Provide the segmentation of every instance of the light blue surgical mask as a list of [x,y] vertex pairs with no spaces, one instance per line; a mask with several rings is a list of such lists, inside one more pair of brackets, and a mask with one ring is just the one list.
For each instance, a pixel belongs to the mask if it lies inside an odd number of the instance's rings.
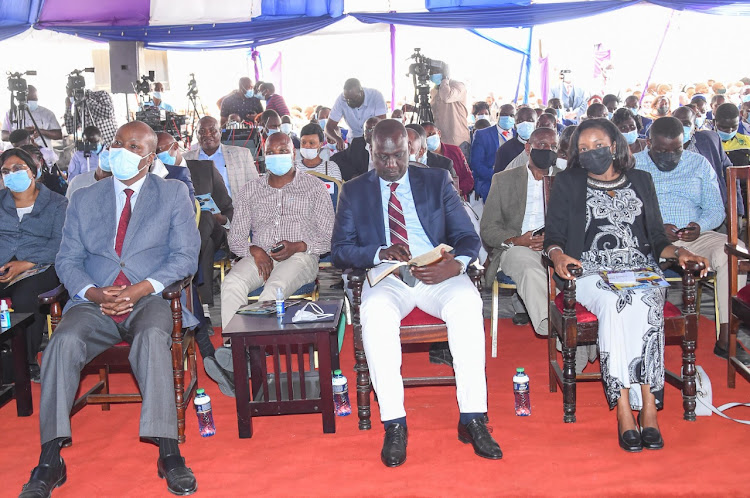
[[638,114],[638,110],[640,110],[636,107],[637,108],[629,108],[629,109],[633,116],[639,115]]
[[704,126],[705,122],[705,117],[701,116],[702,117],[696,117],[695,119],[695,123],[696,129],[700,129]]
[[319,118],[318,123],[323,130],[325,131],[327,121],[329,120],[327,119],[320,119]]
[[435,134],[427,137],[426,145],[427,145],[428,150],[433,152],[437,150],[440,146],[440,137],[437,133]]
[[6,187],[13,192],[19,193],[26,191],[30,187],[32,180],[26,170],[22,170],[3,175],[3,181]]
[[33,101],[29,100],[27,103],[30,111],[36,111],[38,107],[38,101]]
[[531,134],[535,128],[535,122],[523,122],[516,125],[516,130],[520,138],[525,141],[528,140]]
[[279,129],[267,129],[266,132],[267,132],[267,136],[271,136],[272,134],[280,132],[279,131]]
[[443,75],[439,73],[437,74],[432,74],[430,78],[432,82],[436,85],[440,85],[441,82],[443,78]]
[[157,154],[157,156],[162,163],[166,165],[174,165],[176,162],[176,157],[170,155],[168,150]]
[[251,98],[255,96],[257,97],[256,93],[255,95],[253,91],[254,90],[246,90],[245,94],[244,94],[246,98]]
[[292,129],[292,124],[290,123],[282,123],[280,127],[282,133],[289,135],[291,133]]
[[724,132],[720,130],[716,130],[719,136],[722,141],[727,141],[731,140],[736,136],[737,132],[737,130],[734,131],[730,133]]
[[685,143],[689,142],[692,136],[692,134],[693,128],[689,126],[683,126],[683,134],[684,136],[683,143]]
[[153,92],[152,93],[152,98],[158,99],[160,100],[162,99],[162,95],[161,92],[155,91]]
[[745,94],[747,95],[742,96],[742,102],[749,102],[750,100],[750,94]]
[[611,121],[613,116],[613,112],[608,112],[608,116],[607,119]]
[[417,159],[417,163],[418,162],[426,166],[427,164],[427,154],[425,153],[424,155]]
[[282,154],[266,155],[265,162],[266,169],[272,174],[276,176],[282,176],[290,171],[293,165],[293,158],[291,153],[287,154]]
[[139,168],[140,162],[149,155],[141,156],[124,148],[111,148],[109,156],[109,162],[113,176],[121,181],[126,181],[131,179],[138,175],[141,169],[148,167],[148,165],[143,166],[143,168]]
[[515,124],[515,120],[514,117],[510,116],[499,116],[498,121],[498,126],[504,130],[508,131],[508,130],[512,129]]
[[409,157],[409,161],[412,162],[417,162],[416,154],[410,154]]
[[261,92],[257,92],[252,95],[251,95],[260,100],[263,100],[264,98],[262,93]]
[[109,161],[109,149],[104,149],[99,155],[99,167],[102,171],[107,172],[111,172]]
[[637,141],[638,137],[638,131],[635,129],[623,134],[629,146],[630,145],[631,145]]
[[96,145],[96,146],[92,151],[92,153],[99,155],[101,152],[103,148],[103,145],[100,143]]

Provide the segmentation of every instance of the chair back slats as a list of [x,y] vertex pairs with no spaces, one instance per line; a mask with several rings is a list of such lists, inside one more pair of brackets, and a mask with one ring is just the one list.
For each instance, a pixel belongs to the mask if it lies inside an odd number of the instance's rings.
[[306,386],[304,374],[305,370],[304,365],[304,351],[303,344],[299,343],[297,345],[297,359],[298,373],[300,389],[300,393],[301,399],[307,399]]

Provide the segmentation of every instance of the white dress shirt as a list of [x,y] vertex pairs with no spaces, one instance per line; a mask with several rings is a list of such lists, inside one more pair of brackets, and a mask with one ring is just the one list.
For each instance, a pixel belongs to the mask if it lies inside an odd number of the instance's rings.
[[545,220],[543,198],[543,180],[536,180],[527,165],[527,187],[525,212],[522,225],[521,233],[523,234],[529,231],[538,229],[545,225]]

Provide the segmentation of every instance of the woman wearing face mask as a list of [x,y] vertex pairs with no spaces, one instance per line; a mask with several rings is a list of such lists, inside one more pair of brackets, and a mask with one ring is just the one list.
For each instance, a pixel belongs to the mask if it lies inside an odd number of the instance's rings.
[[[634,162],[625,139],[615,125],[606,120],[588,120],[581,124],[571,138],[567,170],[556,176],[548,206],[544,246],[545,252],[554,263],[556,275],[569,281],[574,278],[567,268],[570,263],[583,269],[583,276],[577,278],[577,301],[597,316],[602,377],[609,406],[616,409],[619,446],[629,452],[662,448],[664,443],[657,424],[657,409],[662,406],[664,381],[664,331],[663,310],[666,292],[662,287],[634,290],[612,291],[602,278],[601,271],[616,272],[645,268],[661,273],[657,262],[660,257],[677,259],[682,267],[692,260],[704,264],[703,273],[707,271],[708,261],[670,243],[665,233],[654,186],[649,174],[633,169]],[[640,410],[637,424],[631,410]]]
[[628,145],[631,154],[637,153],[643,150],[647,147],[647,141],[638,137],[639,134],[636,122],[631,111],[626,108],[619,108],[614,114],[612,118],[612,122],[624,136]]
[[305,171],[314,171],[339,180],[343,180],[337,164],[329,159],[325,160],[321,158],[321,150],[325,143],[325,139],[323,130],[318,124],[310,123],[303,127],[301,131],[299,154],[296,160],[295,166],[299,169]]
[[[32,381],[39,382],[39,367],[35,357],[40,350],[45,323],[45,315],[40,312],[37,296],[56,287],[59,283],[54,267],[55,258],[60,246],[67,205],[67,199],[35,181],[38,169],[35,160],[24,150],[13,148],[0,155],[0,173],[6,188],[0,191],[0,299],[10,298],[15,312],[34,313],[35,321],[27,330],[27,357]],[[17,277],[33,270],[38,272],[14,283]]]

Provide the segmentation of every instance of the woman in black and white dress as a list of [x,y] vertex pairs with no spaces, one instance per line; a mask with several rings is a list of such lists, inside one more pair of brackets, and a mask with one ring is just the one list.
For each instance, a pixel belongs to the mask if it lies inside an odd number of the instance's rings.
[[[660,274],[658,258],[676,258],[683,267],[687,261],[701,262],[708,269],[708,261],[670,243],[666,236],[652,179],[648,173],[632,169],[634,162],[625,138],[613,123],[604,119],[593,119],[581,124],[571,138],[568,154],[568,169],[556,176],[547,211],[545,251],[554,263],[557,275],[564,279],[573,279],[566,266],[571,263],[583,268],[583,276],[577,279],[577,301],[598,317],[598,341],[603,382],[610,409],[617,407],[619,445],[627,451],[639,451],[643,448],[658,449],[664,445],[657,423],[657,410],[662,406],[664,379],[664,316],[665,289],[660,287],[635,290],[614,290],[602,279],[601,272],[622,271],[648,268]],[[631,410],[639,410],[640,434]]]

